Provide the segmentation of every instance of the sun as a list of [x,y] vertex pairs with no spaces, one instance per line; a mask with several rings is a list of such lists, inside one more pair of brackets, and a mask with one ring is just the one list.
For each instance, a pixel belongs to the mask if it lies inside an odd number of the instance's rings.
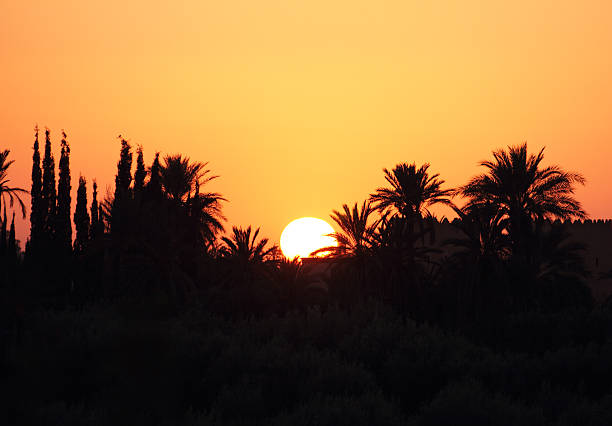
[[321,248],[338,245],[336,239],[327,234],[334,233],[334,229],[324,220],[312,217],[303,217],[290,222],[284,229],[280,238],[280,244],[282,252],[287,258],[292,259],[297,256],[301,258],[309,257],[312,252]]

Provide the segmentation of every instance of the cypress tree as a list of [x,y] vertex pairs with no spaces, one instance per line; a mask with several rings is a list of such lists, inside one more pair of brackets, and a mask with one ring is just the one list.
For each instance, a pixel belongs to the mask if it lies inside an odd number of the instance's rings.
[[159,198],[161,195],[161,179],[160,172],[159,151],[156,155],[150,170],[150,177],[149,181],[147,185],[147,190],[151,197],[155,199]]
[[75,254],[79,254],[83,253],[86,247],[89,236],[89,230],[90,218],[87,209],[87,198],[86,181],[84,177],[80,176],[79,179],[79,183],[77,191],[77,197],[74,218],[76,237],[74,243],[74,250]]
[[15,256],[17,253],[16,239],[15,230],[15,223],[14,221],[15,217],[15,213],[13,212],[11,225],[10,228],[8,240],[8,252],[10,256]]
[[146,173],[143,156],[142,146],[139,146],[137,150],[137,155],[136,168],[134,176],[134,194],[142,194],[143,190],[144,190]]
[[132,160],[132,155],[130,143],[120,136],[121,144],[120,158],[117,164],[117,173],[115,179],[115,191],[111,215],[111,232],[119,231],[122,222],[120,213],[123,200],[130,198],[130,186],[132,178],[131,172]]
[[33,149],[33,157],[32,172],[31,176],[32,180],[31,195],[31,204],[30,223],[31,227],[30,236],[30,247],[37,247],[39,243],[44,224],[44,219],[42,195],[42,175],[40,161],[39,143],[38,139],[39,135],[39,129],[37,125],[35,128],[35,139]]
[[101,205],[100,205],[98,209],[99,210],[98,219],[98,225],[99,229],[96,231],[98,236],[99,235],[103,235],[105,231],[105,226],[103,209]]
[[116,187],[115,190],[115,201],[119,200],[123,195],[128,194],[132,178],[131,174],[132,158],[131,146],[130,146],[128,141],[121,137],[121,145],[120,158],[117,164],[117,174],[115,180]]
[[93,182],[93,190],[92,201],[90,210],[91,214],[91,220],[89,229],[90,233],[90,239],[94,240],[98,237],[100,225],[99,224],[100,218],[98,209],[97,194],[97,184],[95,180]]
[[43,160],[42,171],[41,211],[43,227],[42,231],[45,241],[49,241],[53,239],[55,224],[56,198],[55,165],[54,158],[51,149],[50,132],[48,128],[45,131],[45,148]]
[[59,174],[57,199],[56,222],[55,236],[61,250],[66,252],[70,252],[72,248],[72,230],[70,217],[71,207],[71,181],[69,163],[70,149],[66,139],[66,133],[62,130],[61,151],[61,155],[59,163]]
[[6,206],[4,206],[4,211],[1,229],[0,232],[0,255],[4,256],[7,252],[7,221]]

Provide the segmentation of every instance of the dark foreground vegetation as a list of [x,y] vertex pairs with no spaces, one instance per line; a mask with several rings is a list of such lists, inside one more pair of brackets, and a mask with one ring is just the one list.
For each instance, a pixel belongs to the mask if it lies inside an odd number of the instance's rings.
[[[587,216],[573,195],[575,185],[584,183],[582,176],[554,166],[542,167],[543,151],[529,155],[526,145],[496,151],[491,161],[482,162],[486,172],[453,191],[426,166],[402,163],[384,173],[389,185],[376,189],[368,200],[333,212],[339,246],[322,249],[329,267],[321,276],[297,260],[286,260],[256,229],[236,227],[224,235],[223,195],[206,191],[206,184],[216,177],[202,164],[180,155],[157,156],[148,168],[138,147],[134,168],[131,143],[122,138],[114,190],[101,197],[94,182],[91,200],[87,195],[87,180],[80,176],[74,213],[71,207],[70,147],[63,133],[57,185],[49,130],[41,162],[37,129],[33,157],[29,238],[22,253],[14,228],[3,213],[0,241],[1,318],[0,403],[5,424],[110,425],[286,425],[518,425],[612,425],[612,312],[609,301],[594,301],[588,283],[596,279],[584,261],[584,247],[568,235],[568,224]],[[23,189],[10,187],[8,150],[0,158],[0,207],[26,214]],[[438,203],[450,206],[458,217],[451,222],[434,217],[430,208]]]
[[484,325],[483,334],[477,339],[443,331],[434,326],[420,325],[374,303],[346,309],[334,308],[260,318],[230,320],[195,309],[172,319],[154,320],[128,317],[121,306],[94,307],[79,311],[45,311],[26,314],[23,339],[6,353],[3,361],[2,402],[10,424],[81,425],[151,424],[156,425],[238,425],[242,424],[283,425],[447,425],[609,425],[612,420],[612,341],[612,315],[607,311],[576,311],[553,314],[516,314],[494,325]]

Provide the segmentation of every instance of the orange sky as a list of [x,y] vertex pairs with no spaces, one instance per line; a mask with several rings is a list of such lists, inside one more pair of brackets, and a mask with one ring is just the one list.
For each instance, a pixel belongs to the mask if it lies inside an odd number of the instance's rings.
[[[35,124],[52,129],[57,163],[60,131],[66,129],[72,149],[73,193],[80,173],[104,186],[112,184],[119,148],[118,133],[143,146],[147,163],[155,151],[183,153],[208,164],[220,177],[211,187],[231,200],[225,210],[230,224],[262,226],[262,233],[277,243],[283,226],[300,215],[327,218],[332,209],[363,199],[384,181],[381,169],[403,161],[429,162],[451,186],[461,184],[478,170],[476,164],[495,148],[527,141],[532,149],[547,146],[546,160],[583,173],[589,182],[577,195],[593,218],[612,216],[612,199],[609,188],[612,151],[612,3],[608,1],[446,1],[292,1],[288,0],[198,1],[16,1],[0,0],[0,148],[10,148],[16,163],[11,169],[13,183],[30,188],[32,130]],[[18,222],[18,236],[25,239],[30,224]]]

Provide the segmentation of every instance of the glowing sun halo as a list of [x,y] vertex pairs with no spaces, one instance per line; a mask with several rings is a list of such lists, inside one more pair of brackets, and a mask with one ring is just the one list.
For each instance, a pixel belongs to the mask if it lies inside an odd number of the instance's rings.
[[334,237],[326,235],[333,233],[334,229],[325,221],[317,218],[309,217],[303,217],[290,222],[284,229],[280,238],[280,245],[284,256],[291,259],[297,256],[301,258],[309,257],[312,252],[320,248],[338,245]]

